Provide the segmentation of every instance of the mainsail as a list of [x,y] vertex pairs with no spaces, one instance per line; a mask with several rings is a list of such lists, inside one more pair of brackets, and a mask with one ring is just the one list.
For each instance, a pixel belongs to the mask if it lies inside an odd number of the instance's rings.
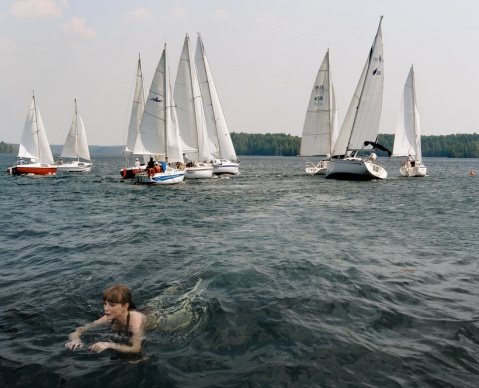
[[233,161],[237,160],[236,152],[234,148],[220,101],[212,75],[202,40],[201,35],[199,33],[198,36],[195,58],[205,113],[206,122],[210,136],[216,148],[216,156],[223,159],[227,159]]
[[189,36],[186,35],[179,63],[175,85],[174,94],[179,127],[182,140],[189,146],[193,148],[193,152],[184,151],[188,152],[188,159],[200,162],[207,162],[211,161],[211,156],[210,147],[202,100],[195,62],[192,58],[190,44]]
[[382,34],[381,28],[382,16],[381,18],[377,33],[370,51],[357,86],[333,150],[333,156],[337,156],[346,155],[347,151],[358,150],[363,149],[365,140],[375,140],[379,131],[380,118],[382,109],[384,74],[384,64]]
[[184,163],[174,101],[173,99],[170,81],[170,73],[167,58],[166,44],[157,67],[149,92],[139,129],[141,135],[141,139],[144,147],[141,154],[158,155],[162,155],[167,161],[172,163],[177,162]]
[[396,127],[393,151],[393,156],[413,156],[415,160],[422,161],[420,123],[419,114],[415,89],[415,79],[413,66],[411,66],[405,85]]
[[61,157],[90,160],[90,156],[87,138],[85,128],[81,116],[78,114],[76,98],[74,104],[74,113],[70,129],[65,142],[64,146],[62,150]]

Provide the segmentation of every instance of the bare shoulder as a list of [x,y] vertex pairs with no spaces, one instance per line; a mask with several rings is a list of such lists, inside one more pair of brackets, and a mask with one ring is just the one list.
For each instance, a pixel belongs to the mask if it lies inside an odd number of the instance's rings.
[[143,324],[144,320],[144,315],[141,313],[137,311],[130,311],[130,327],[133,328],[141,328]]

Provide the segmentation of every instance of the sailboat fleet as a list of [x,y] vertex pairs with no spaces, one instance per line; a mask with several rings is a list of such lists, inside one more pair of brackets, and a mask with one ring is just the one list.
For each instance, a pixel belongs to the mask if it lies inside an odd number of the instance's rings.
[[191,54],[189,35],[186,35],[176,77],[174,92],[174,97],[176,105],[176,109],[181,136],[187,145],[193,148],[192,152],[184,153],[187,157],[185,172],[185,177],[190,179],[209,178],[213,177],[213,157],[210,145],[207,129],[202,98],[195,62]]
[[401,176],[426,176],[426,168],[422,163],[419,123],[414,81],[414,73],[412,67],[405,88],[397,125],[393,153],[377,142],[382,105],[384,84],[384,59],[381,25],[382,15],[378,29],[345,118],[338,135],[337,130],[337,115],[335,97],[331,77],[328,51],[318,72],[310,99],[303,129],[300,156],[324,156],[316,165],[309,160],[305,170],[307,175],[324,175],[329,179],[367,180],[386,179],[388,175],[384,167],[380,166],[374,149],[385,151],[391,156],[404,156],[408,157],[400,169]]
[[122,168],[121,173],[122,178],[134,178],[135,182],[141,184],[158,184],[162,185],[181,183],[185,179],[204,179],[223,174],[234,175],[239,174],[239,164],[212,76],[201,37],[198,35],[196,55],[193,57],[188,34],[186,35],[179,63],[175,83],[172,91],[166,44],[157,68],[146,101],[143,95],[143,78],[140,58],[138,62],[136,87],[130,119],[127,144],[125,150],[127,154],[136,156],[135,166]]
[[[193,57],[188,34],[186,34],[173,89],[171,82],[166,43],[146,98],[140,56],[137,63],[136,80],[125,151],[127,158],[135,156],[135,164],[121,169],[121,177],[133,178],[136,183],[168,185],[180,183],[187,179],[203,179],[224,174],[235,175],[239,173],[239,163],[221,105],[201,36],[198,34],[195,57]],[[349,107],[340,130],[328,49],[317,73],[309,99],[302,134],[300,157],[321,157],[317,163],[308,160],[304,172],[309,175],[323,175],[329,179],[370,180],[387,178],[387,171],[379,164],[374,149],[386,151],[390,156],[406,158],[399,169],[403,177],[425,177],[427,169],[422,161],[419,117],[413,68],[412,66],[405,84],[397,122],[393,153],[377,142],[382,106],[384,82],[384,60],[381,25],[382,17]],[[13,175],[52,175],[58,171],[71,172],[88,172],[92,168],[84,124],[79,114],[75,99],[74,116],[59,161],[54,162],[39,109],[33,94],[20,145],[17,164],[6,170]],[[74,159],[66,162],[62,158]]]

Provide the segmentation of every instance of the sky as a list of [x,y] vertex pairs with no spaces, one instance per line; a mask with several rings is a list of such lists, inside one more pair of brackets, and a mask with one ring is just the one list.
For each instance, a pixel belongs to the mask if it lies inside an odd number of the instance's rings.
[[477,120],[479,80],[479,1],[475,0],[243,0],[239,1],[201,0],[168,1],[150,0],[0,0],[0,141],[19,144],[33,89],[50,144],[63,144],[71,124],[75,97],[91,145],[124,145],[131,108],[138,55],[141,54],[146,92],[166,42],[173,84],[186,32],[190,37],[194,53],[197,33],[201,34],[230,132],[301,134],[310,93],[318,70],[325,53],[329,48],[332,75],[341,125],[373,41],[381,15],[384,50],[384,95],[380,133],[394,133],[402,92],[410,67],[414,65],[422,135],[444,135],[458,133],[477,133]]

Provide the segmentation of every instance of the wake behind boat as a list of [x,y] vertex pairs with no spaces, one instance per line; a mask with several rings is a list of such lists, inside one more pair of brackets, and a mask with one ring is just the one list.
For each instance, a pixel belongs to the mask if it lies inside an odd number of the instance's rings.
[[[76,98],[74,104],[74,114],[70,129],[68,134],[62,151],[60,160],[56,163],[57,167],[57,171],[68,172],[90,172],[92,167],[86,134],[85,127],[80,115],[78,114]],[[76,160],[72,160],[67,162],[63,161],[63,158],[76,158]]]
[[403,97],[401,103],[395,134],[393,149],[393,156],[406,157],[406,160],[400,168],[401,175],[405,177],[425,177],[427,172],[427,168],[422,162],[421,139],[419,113],[417,103],[414,70],[412,65],[404,87]]
[[[19,148],[17,164],[7,169],[8,173],[14,175],[51,175],[56,173],[57,168],[54,164],[54,160],[47,137],[44,125],[36,101],[34,93],[33,94],[31,105],[27,115]],[[29,158],[30,162],[25,161],[23,158]]]
[[166,44],[155,72],[141,120],[139,130],[143,147],[141,154],[151,156],[150,163],[155,156],[162,165],[162,171],[156,171],[153,165],[149,164],[145,172],[137,173],[135,177],[135,182],[141,184],[148,184],[169,185],[183,182],[185,174],[183,155],[174,100],[172,94],[166,46]]
[[378,134],[382,106],[384,74],[383,48],[381,27],[382,17],[371,49],[339,134],[333,149],[333,155],[327,167],[326,178],[337,179],[362,180],[381,179],[387,178],[387,171],[377,163],[376,153],[370,151],[375,147],[379,148],[375,140]]
[[235,175],[239,173],[239,164],[226,121],[210,68],[202,40],[201,36],[199,33],[198,36],[195,58],[205,114],[206,123],[210,137],[215,147],[213,154],[215,158],[213,161],[213,174],[218,175]]
[[318,71],[310,98],[303,128],[300,152],[300,156],[318,156],[322,155],[326,157],[315,164],[309,160],[305,170],[308,175],[324,175],[327,169],[328,161],[332,153],[332,149],[338,135],[338,118],[336,106],[334,90],[332,82],[329,59],[329,50],[328,50]]

